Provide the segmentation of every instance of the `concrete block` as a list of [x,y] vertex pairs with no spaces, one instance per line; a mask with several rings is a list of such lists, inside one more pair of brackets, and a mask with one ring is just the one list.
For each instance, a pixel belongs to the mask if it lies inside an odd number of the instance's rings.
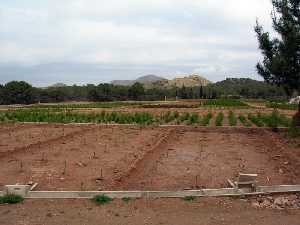
[[6,195],[15,194],[13,195],[18,195],[24,197],[26,197],[28,193],[30,190],[30,185],[6,185],[4,188],[4,194]]

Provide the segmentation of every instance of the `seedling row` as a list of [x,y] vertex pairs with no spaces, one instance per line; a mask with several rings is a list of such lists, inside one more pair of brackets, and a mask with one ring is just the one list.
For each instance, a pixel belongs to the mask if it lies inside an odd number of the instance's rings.
[[[82,113],[65,110],[53,110],[55,111],[28,109],[26,110],[17,110],[1,112],[0,115],[0,122],[35,122],[58,123],[83,123],[124,124],[154,125],[159,124],[189,125],[210,126],[214,125],[218,127],[225,126],[223,125],[236,126],[241,125],[247,127],[270,127],[274,128],[279,127],[289,127],[292,120],[275,110],[271,114],[251,113],[246,115],[244,114],[235,114],[232,110],[226,115],[222,112],[216,113],[208,112],[202,115],[196,112],[192,113],[187,112],[183,113],[180,113],[176,111],[169,111],[156,115],[149,112],[137,112],[133,113],[113,112],[107,112],[103,111],[100,113]],[[228,118],[228,124],[224,124],[225,118]]]

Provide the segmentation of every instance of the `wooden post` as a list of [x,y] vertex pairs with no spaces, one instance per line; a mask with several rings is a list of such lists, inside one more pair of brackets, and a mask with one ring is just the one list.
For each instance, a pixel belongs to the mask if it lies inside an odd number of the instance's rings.
[[198,184],[198,175],[196,175],[195,180],[195,187],[198,188],[199,187]]
[[67,165],[67,161],[65,159],[64,164],[63,176],[64,175],[66,174]]
[[23,161],[20,161],[20,172],[23,172]]
[[100,177],[102,181],[103,179],[103,172],[102,167],[100,171]]
[[81,182],[81,191],[85,190],[84,189],[84,182]]

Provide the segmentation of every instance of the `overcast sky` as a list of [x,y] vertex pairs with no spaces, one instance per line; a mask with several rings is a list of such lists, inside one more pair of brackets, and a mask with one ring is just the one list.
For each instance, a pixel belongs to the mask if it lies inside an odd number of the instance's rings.
[[114,79],[132,79],[142,75],[153,74],[164,76],[168,78],[194,73],[198,73],[213,81],[223,80],[227,77],[248,77],[259,79],[254,66],[261,57],[257,47],[257,43],[253,29],[257,17],[268,30],[271,26],[270,12],[272,8],[269,0],[107,0],[1,0],[0,5],[0,84],[12,80],[25,80],[37,86],[44,86],[59,82],[70,84],[78,84],[108,82]]

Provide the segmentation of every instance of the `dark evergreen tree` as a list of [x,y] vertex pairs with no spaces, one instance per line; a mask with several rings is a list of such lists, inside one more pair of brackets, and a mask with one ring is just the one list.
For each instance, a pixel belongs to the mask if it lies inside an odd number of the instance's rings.
[[35,103],[37,100],[37,94],[35,88],[34,88],[29,84],[23,81],[11,81],[4,86],[3,91],[4,104],[28,104]]
[[203,86],[200,86],[199,93],[199,98],[203,98]]
[[145,94],[145,90],[143,84],[136,82],[136,83],[132,85],[129,89],[129,97],[134,100],[139,100],[143,99],[143,97]]
[[4,104],[4,89],[3,85],[0,84],[0,105],[3,104]]
[[258,63],[257,66],[258,73],[269,83],[278,85],[283,87],[288,95],[292,95],[294,91],[300,92],[300,0],[272,0],[273,7],[272,18],[274,31],[278,33],[278,37],[274,38],[271,38],[269,32],[264,32],[263,27],[258,22],[255,28],[260,48],[264,57],[263,62]]

